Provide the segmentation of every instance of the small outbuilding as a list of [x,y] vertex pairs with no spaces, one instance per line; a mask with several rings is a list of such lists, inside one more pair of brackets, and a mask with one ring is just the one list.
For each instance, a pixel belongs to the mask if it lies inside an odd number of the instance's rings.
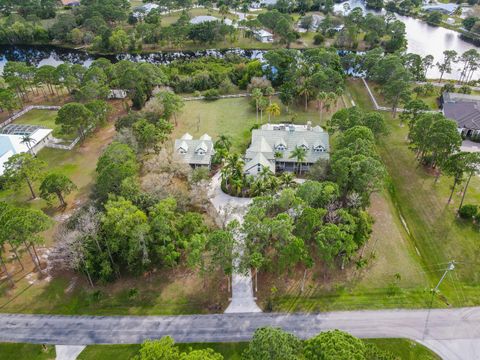
[[274,41],[273,34],[263,29],[258,30],[254,31],[254,35],[257,40],[263,43],[271,43]]

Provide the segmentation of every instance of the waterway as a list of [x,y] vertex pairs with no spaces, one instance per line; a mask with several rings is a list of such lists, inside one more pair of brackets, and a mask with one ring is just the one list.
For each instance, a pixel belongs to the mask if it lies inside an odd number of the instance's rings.
[[[459,33],[445,28],[432,26],[419,19],[404,16],[396,15],[398,19],[405,23],[408,43],[407,51],[424,56],[430,54],[434,56],[435,63],[443,58],[443,50],[454,50],[460,54],[476,46],[462,39]],[[47,64],[55,66],[63,62],[69,62],[88,66],[98,56],[87,53],[81,50],[68,49],[51,46],[28,46],[0,46],[0,73],[6,61],[24,61],[39,66]],[[228,54],[236,54],[251,58],[262,58],[264,50],[244,50],[240,49],[220,50],[210,49],[212,50],[194,51],[159,52],[154,53],[137,55],[125,54],[102,56],[114,61],[125,59],[136,61],[145,61],[164,64],[180,59],[190,59],[212,55],[222,57]],[[365,8],[364,0],[348,0],[349,8],[359,7],[368,12],[375,12]],[[456,65],[451,74],[445,74],[444,78],[455,79],[460,75]],[[440,76],[435,66],[426,74],[430,78],[436,78]],[[335,4],[335,11],[344,12],[344,3]],[[479,74],[473,77],[478,78]]]

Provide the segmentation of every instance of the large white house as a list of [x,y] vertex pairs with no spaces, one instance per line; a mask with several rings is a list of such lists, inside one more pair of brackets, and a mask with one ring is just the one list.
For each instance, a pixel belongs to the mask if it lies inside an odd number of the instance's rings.
[[[19,153],[28,152],[35,154],[37,153],[48,143],[52,136],[52,130],[30,125],[24,125],[10,124],[0,129],[0,175],[3,175],[4,169],[4,165],[8,160],[12,156]],[[30,140],[29,142],[25,142],[27,136]]]
[[[252,130],[252,142],[245,155],[245,161],[244,172],[249,175],[257,175],[264,167],[268,168],[274,173],[278,171],[294,171],[298,169],[305,172],[312,165],[320,159],[329,159],[329,135],[319,126],[312,127],[310,122],[305,125],[281,124],[265,124],[259,129]],[[297,148],[301,148],[305,150],[305,157],[299,164],[297,159],[291,153]]]
[[190,134],[186,133],[179,139],[175,140],[174,149],[175,153],[185,162],[192,166],[193,168],[202,167],[206,167],[210,168],[213,155],[215,154],[214,145],[211,137],[207,134],[202,135],[199,139],[194,139]]

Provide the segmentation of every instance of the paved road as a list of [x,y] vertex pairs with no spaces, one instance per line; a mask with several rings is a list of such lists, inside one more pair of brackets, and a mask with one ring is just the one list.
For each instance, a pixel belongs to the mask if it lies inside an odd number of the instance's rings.
[[104,317],[86,316],[69,316],[6,314],[0,315],[0,342],[22,342],[64,345],[112,344],[127,343],[140,343],[147,339],[160,338],[167,335],[171,336],[178,342],[221,342],[244,341],[250,339],[256,328],[264,326],[280,327],[302,338],[308,338],[322,331],[333,329],[340,329],[362,338],[376,338],[401,337],[420,340],[426,342],[449,340],[474,340],[480,343],[480,308],[461,308],[455,309],[417,310],[392,310],[337,312],[312,314],[252,313],[172,316],[108,316]]

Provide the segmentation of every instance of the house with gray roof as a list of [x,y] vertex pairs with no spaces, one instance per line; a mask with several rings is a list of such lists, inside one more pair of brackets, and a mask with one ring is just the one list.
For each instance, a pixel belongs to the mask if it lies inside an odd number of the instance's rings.
[[[221,21],[223,20],[213,16],[207,15],[202,15],[194,17],[190,20],[190,24],[194,25],[209,22],[223,22]],[[228,18],[223,19],[224,24],[232,26],[233,24],[232,20]]]
[[433,12],[439,12],[446,15],[452,15],[458,9],[458,5],[457,4],[449,3],[437,3],[435,4],[431,4],[422,6],[422,10],[428,13]]
[[199,139],[194,139],[190,134],[186,133],[179,139],[175,140],[174,151],[182,160],[190,165],[194,168],[201,167],[206,167],[210,168],[213,155],[215,154],[214,145],[211,137],[207,134],[202,135]]
[[[244,171],[246,174],[255,176],[265,167],[269,168],[273,173],[285,171],[294,171],[299,168],[302,171],[307,171],[309,167],[320,159],[329,159],[329,135],[319,126],[312,126],[309,121],[306,125],[280,124],[265,124],[259,129],[252,130],[252,140],[250,146],[247,150],[244,158],[245,160]],[[305,158],[299,165],[296,158],[292,156],[292,152],[298,147],[305,149]]]
[[448,118],[457,122],[458,129],[464,138],[477,139],[480,135],[480,96],[476,95],[444,92],[442,95],[442,100],[443,114]]

